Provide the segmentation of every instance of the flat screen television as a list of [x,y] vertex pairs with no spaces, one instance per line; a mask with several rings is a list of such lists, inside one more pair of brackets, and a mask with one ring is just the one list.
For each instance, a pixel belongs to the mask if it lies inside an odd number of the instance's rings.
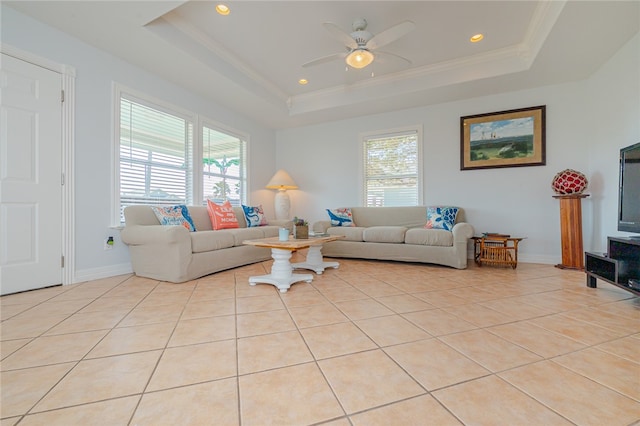
[[618,210],[618,230],[640,234],[640,143],[639,143],[620,149],[619,187]]

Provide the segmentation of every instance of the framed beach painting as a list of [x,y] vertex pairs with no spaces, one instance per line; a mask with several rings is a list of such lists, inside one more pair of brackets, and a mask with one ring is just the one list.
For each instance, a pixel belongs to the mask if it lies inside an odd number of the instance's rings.
[[460,164],[461,170],[545,165],[545,112],[546,106],[540,106],[461,117],[460,121],[461,133]]

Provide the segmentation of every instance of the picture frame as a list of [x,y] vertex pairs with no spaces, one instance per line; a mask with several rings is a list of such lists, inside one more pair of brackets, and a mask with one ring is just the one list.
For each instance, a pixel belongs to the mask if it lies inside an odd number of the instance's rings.
[[460,170],[469,170],[510,167],[539,166],[546,164],[546,128],[545,123],[546,105],[460,117],[461,142],[460,151]]

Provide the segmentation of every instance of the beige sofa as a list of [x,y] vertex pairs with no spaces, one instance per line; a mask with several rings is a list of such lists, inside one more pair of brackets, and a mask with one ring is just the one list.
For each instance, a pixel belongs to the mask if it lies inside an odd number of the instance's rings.
[[464,270],[467,266],[467,249],[474,232],[472,225],[462,222],[462,212],[458,212],[457,221],[451,231],[439,229],[425,229],[426,219],[426,206],[408,206],[404,207],[351,207],[354,227],[333,227],[329,220],[313,223],[313,232],[325,232],[331,235],[344,235],[344,239],[324,244],[322,251],[323,255],[329,257],[358,258],[438,264]]
[[121,233],[122,241],[129,246],[132,267],[136,275],[176,283],[192,280],[216,272],[248,264],[269,260],[272,256],[269,249],[241,244],[244,240],[278,236],[278,228],[283,227],[291,228],[291,221],[269,221],[269,226],[247,227],[242,207],[235,207],[234,211],[240,228],[217,230],[213,230],[206,206],[189,206],[188,209],[196,228],[194,233],[181,226],[162,226],[149,205],[128,206],[124,211],[125,225]]

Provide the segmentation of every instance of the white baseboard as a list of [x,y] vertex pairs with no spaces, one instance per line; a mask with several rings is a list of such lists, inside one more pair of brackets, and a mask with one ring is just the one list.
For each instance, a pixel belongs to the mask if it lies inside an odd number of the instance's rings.
[[554,256],[543,255],[535,254],[520,254],[519,252],[518,261],[525,263],[548,264],[555,265],[561,263],[561,259]]
[[120,264],[112,265],[104,267],[81,270],[76,270],[73,277],[73,284],[77,283],[106,278],[113,276],[128,274],[133,273],[133,271],[131,263],[124,263]]

